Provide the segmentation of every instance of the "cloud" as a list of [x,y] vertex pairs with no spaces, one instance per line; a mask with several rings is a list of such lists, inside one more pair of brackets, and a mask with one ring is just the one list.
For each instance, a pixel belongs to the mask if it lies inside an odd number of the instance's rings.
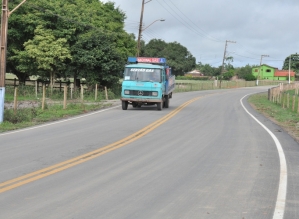
[[[261,55],[266,54],[271,57],[264,58],[262,62],[281,69],[284,59],[291,54],[299,52],[298,28],[296,26],[299,21],[299,0],[231,0],[224,1],[220,0],[205,1],[183,0],[153,0],[145,4],[143,20],[144,27],[157,19],[164,18],[166,22],[157,22],[145,30],[143,34],[143,39],[147,41],[153,38],[161,39],[167,42],[172,42],[176,41],[186,47],[196,57],[197,62],[201,62],[215,66],[221,65],[224,53],[225,41],[229,39],[238,43],[228,43],[227,50],[234,59],[233,65],[237,67],[249,64],[259,64]],[[117,6],[127,14],[126,27],[127,32],[138,34],[138,28],[140,17],[142,0],[113,0]]]

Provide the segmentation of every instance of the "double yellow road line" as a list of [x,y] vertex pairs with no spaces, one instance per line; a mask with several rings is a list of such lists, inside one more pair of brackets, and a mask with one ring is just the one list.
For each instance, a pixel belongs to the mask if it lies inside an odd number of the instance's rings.
[[95,158],[114,150],[122,147],[142,137],[164,123],[173,117],[188,105],[195,101],[201,97],[197,97],[183,104],[165,116],[160,119],[129,136],[116,142],[88,153],[82,155],[43,169],[21,176],[7,181],[0,184],[0,193],[2,193],[26,184],[48,176],[59,172],[74,166]]

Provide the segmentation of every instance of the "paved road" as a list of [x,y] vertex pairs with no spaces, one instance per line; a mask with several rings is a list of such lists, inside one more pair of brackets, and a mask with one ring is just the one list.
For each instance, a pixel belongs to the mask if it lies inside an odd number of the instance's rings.
[[[155,107],[131,108],[124,112],[120,106],[81,117],[24,130],[0,135],[0,218],[119,218],[219,218],[224,219],[299,218],[299,145],[279,127],[253,110],[246,101],[246,95],[267,90],[267,87],[206,91],[175,94],[170,103],[170,108],[157,111]],[[288,169],[282,168],[284,156]],[[261,122],[264,128],[254,118]]]

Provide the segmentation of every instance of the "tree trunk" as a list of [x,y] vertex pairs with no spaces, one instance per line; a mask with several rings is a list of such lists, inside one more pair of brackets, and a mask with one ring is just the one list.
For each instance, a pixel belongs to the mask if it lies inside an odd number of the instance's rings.
[[56,73],[52,72],[50,74],[50,82],[51,96],[53,95],[53,90],[55,78],[55,74]]

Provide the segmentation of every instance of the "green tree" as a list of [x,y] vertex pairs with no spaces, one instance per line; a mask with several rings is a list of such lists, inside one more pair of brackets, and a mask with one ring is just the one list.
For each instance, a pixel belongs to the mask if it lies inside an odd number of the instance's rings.
[[231,69],[230,70],[222,74],[221,77],[223,80],[230,80],[235,74],[234,75],[234,71],[235,70]]
[[[52,30],[51,35],[58,39],[65,39],[66,43],[64,44],[65,48],[73,47],[78,41],[82,39],[81,35],[91,32],[97,31],[108,36],[114,38],[110,42],[115,49],[120,54],[121,58],[120,62],[123,64],[126,62],[127,56],[133,55],[136,51],[136,44],[134,36],[125,32],[124,27],[125,13],[115,6],[113,2],[103,3],[97,0],[63,0],[59,1],[37,0],[31,0],[20,7],[17,12],[12,14],[9,19],[8,42],[8,67],[10,72],[14,73],[18,76],[19,80],[23,80],[32,74],[40,74],[38,64],[30,61],[30,57],[24,47],[24,43],[34,39],[36,29],[38,25],[42,25],[45,30]],[[69,59],[65,59],[63,62],[66,69],[58,73],[67,77],[72,77],[76,78],[77,74],[81,74],[77,63]],[[16,7],[15,1],[10,4],[10,8]],[[61,65],[56,69],[62,69]],[[57,62],[58,65],[62,64]]]
[[196,59],[192,55],[187,49],[187,48],[183,46],[177,42],[167,43],[165,41],[158,39],[153,39],[145,46],[144,55],[144,56],[155,57],[164,57],[167,59],[167,63],[172,69],[172,73],[177,76],[182,75],[187,72],[190,71],[196,67]]
[[142,56],[155,57],[165,57],[167,55],[166,52],[167,46],[168,44],[164,41],[160,39],[153,39],[149,41],[149,43],[144,46],[144,50],[142,54]]
[[204,64],[204,65],[202,64],[199,70],[200,70],[200,72],[204,74],[206,76],[214,76],[215,72],[215,69],[209,64]]
[[63,38],[56,39],[54,35],[52,30],[44,29],[41,25],[37,26],[33,40],[30,40],[24,44],[26,52],[31,59],[33,59],[36,64],[38,69],[49,73],[51,88],[53,88],[54,83],[56,75],[60,68],[64,66],[63,62],[67,59],[71,59],[70,51],[68,47],[67,40]]
[[291,64],[291,70],[295,71],[298,75],[299,71],[299,54],[295,53],[297,54],[291,54],[290,56],[286,57],[283,65],[282,69],[287,70],[289,69],[289,61]]
[[256,66],[250,66],[248,63],[246,66],[235,69],[235,74],[239,77],[237,78],[243,79],[247,81],[251,81],[256,80],[256,78],[252,73],[252,68]]
[[77,63],[78,76],[85,77],[88,84],[93,85],[96,83],[100,83],[101,85],[110,87],[114,84],[118,83],[119,79],[119,74],[123,67],[123,64],[121,55],[116,48],[116,45],[112,42],[116,39],[114,39],[113,35],[109,36],[99,31],[93,31],[95,32],[90,32],[80,36],[80,37],[76,44],[72,46],[73,61]]
[[202,66],[203,65],[202,62],[198,62],[195,67],[197,70],[201,70],[200,69]]
[[217,66],[219,67],[214,67],[214,76],[218,76],[221,75],[222,66]]
[[181,45],[180,43],[176,42],[171,42],[173,43],[168,43],[167,47],[165,51],[165,56],[167,59],[169,64],[172,68],[173,74],[178,75],[183,75],[188,72],[195,68],[196,64],[196,59],[192,55],[187,49],[187,48]]

